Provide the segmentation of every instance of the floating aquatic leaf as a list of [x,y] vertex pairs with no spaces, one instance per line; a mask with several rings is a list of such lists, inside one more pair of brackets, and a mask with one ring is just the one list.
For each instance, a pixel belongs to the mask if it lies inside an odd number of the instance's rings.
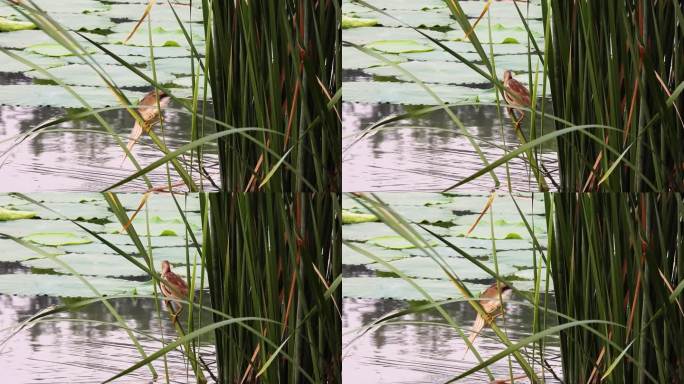
[[342,224],[351,224],[369,222],[380,221],[374,214],[370,214],[357,213],[342,209]]
[[[26,260],[41,257],[43,255],[11,239],[0,239],[0,262],[14,262]],[[61,249],[52,247],[45,248],[39,247],[42,251],[55,255],[64,253]],[[3,275],[4,278],[7,275]]]
[[[156,28],[152,34],[152,44],[156,47],[190,47],[182,31],[177,30],[171,31],[167,31],[162,28]],[[149,46],[149,38],[148,34],[136,33],[131,39],[127,41],[126,45],[141,46]],[[125,38],[128,37],[128,32],[119,32],[107,36],[107,41],[112,44],[122,44]],[[200,34],[193,34],[193,42],[195,45],[199,45],[203,44],[203,36]]]
[[[343,97],[346,102],[373,103],[385,103],[415,105],[437,105],[436,100],[424,89],[419,85],[414,83],[392,82],[359,81],[357,82],[343,82]],[[431,85],[430,89],[445,103],[477,102],[484,93],[483,90],[475,88],[462,86],[450,86],[438,84],[439,85]]]
[[[69,221],[63,220],[48,220],[26,219],[21,219],[7,222],[0,222],[0,232],[12,236],[20,238],[36,233],[49,233],[76,232],[84,236],[88,236],[88,234]],[[97,233],[105,231],[103,225],[85,222],[81,222],[81,224]]]
[[31,45],[55,42],[41,30],[21,30],[17,31],[0,33],[0,47],[18,49],[23,49]]
[[362,12],[353,14],[355,17],[373,19],[382,26],[389,27],[403,27],[407,25],[417,28],[419,27],[430,28],[436,27],[451,28],[459,28],[454,19],[451,18],[449,12],[440,10],[433,11],[425,10],[395,10],[390,13],[392,17],[387,16],[373,11]]
[[[383,66],[388,64],[354,47],[343,47],[342,50],[343,69],[363,69],[378,66]],[[397,55],[389,54],[385,54],[384,57],[391,62],[398,63],[407,61],[406,59]]]
[[[432,258],[428,257],[412,257],[390,262],[394,267],[410,277],[438,279],[449,279],[446,274]],[[465,258],[445,258],[444,261],[456,274],[459,278],[471,280],[476,279],[487,279],[492,277],[489,274],[475,265]],[[498,257],[499,269],[499,275],[504,276],[515,273],[518,269],[507,263],[504,256]],[[381,264],[369,264],[366,268],[384,272],[392,272],[389,268]],[[494,270],[494,263],[491,258],[487,261],[481,262],[493,270]]]
[[[76,276],[66,275],[38,274],[12,274],[10,275],[4,275],[0,281],[0,293],[11,295],[24,295],[28,296],[39,295],[46,295],[62,297],[92,297],[96,295],[81,281]],[[102,277],[88,277],[87,281],[91,284],[98,290],[100,294],[107,295],[121,294],[137,292],[141,295],[146,283],[128,280]]]
[[[399,278],[377,277],[353,277],[343,279],[342,288],[343,297],[354,298],[383,299],[412,300],[426,300],[424,296],[404,279]],[[440,300],[453,299],[462,297],[460,293],[453,284],[453,283],[447,280],[423,279],[413,279],[413,282],[426,291],[435,300]],[[465,283],[471,292],[479,292],[485,289],[486,285],[470,283]]]
[[[398,64],[398,66],[424,82],[428,83],[451,84],[462,84],[487,83],[489,81],[464,64],[456,62],[430,62],[414,61]],[[388,77],[393,76],[403,81],[413,81],[412,78],[393,66],[385,66],[381,67],[376,67],[365,70],[369,74]],[[481,69],[487,72],[485,68],[481,66]],[[502,77],[504,70],[500,70]]]
[[421,52],[426,52],[434,50],[434,48],[425,44],[422,44],[413,40],[377,40],[366,45],[367,48],[386,53],[398,53]]
[[[61,86],[53,85],[31,85],[18,84],[14,85],[3,85],[0,89],[0,105],[7,105],[33,107],[46,106],[72,108],[84,108],[83,104],[76,99]],[[110,90],[104,87],[93,87],[75,86],[71,88],[90,104],[91,108],[101,108],[109,106],[115,106],[120,104]],[[123,91],[130,100],[136,100],[144,95],[143,93],[131,91]]]
[[388,236],[393,236],[397,234],[394,231],[384,223],[375,222],[371,223],[348,224],[343,226],[343,238],[352,241],[365,241],[375,237]]
[[[408,40],[434,47],[434,44],[428,39],[414,30],[410,28],[375,27],[362,27],[345,30],[343,37],[343,41],[349,42],[359,45],[365,45],[375,41],[390,40]],[[447,35],[445,33],[422,28],[421,31],[434,38],[441,40],[445,40]]]
[[23,240],[32,242],[37,244],[49,246],[71,245],[78,244],[86,244],[92,242],[92,240],[75,234],[70,232],[54,232],[50,233],[45,232],[41,233],[35,233],[24,237]]
[[28,211],[11,210],[0,207],[0,221],[6,221],[24,219],[30,219],[36,216],[36,212]]
[[[127,19],[133,21],[137,21],[145,8],[146,4],[119,4],[111,7],[108,11],[98,13],[105,17],[119,19]],[[194,7],[182,6],[174,5],[174,8],[182,22],[190,21],[201,22],[203,16],[202,11]],[[164,20],[176,20],[172,8],[164,2],[157,2],[154,6],[152,11],[153,17],[153,22],[155,19]]]
[[[150,48],[147,46],[135,46],[116,44],[105,44],[102,46],[118,56],[140,56],[145,57],[149,62],[150,54]],[[185,57],[190,55],[191,53],[189,49],[182,47],[154,47],[154,58],[179,57]]]
[[[366,251],[376,257],[386,261],[396,260],[407,257],[406,254],[398,250],[393,250],[366,244],[356,244],[354,245]],[[343,244],[342,249],[342,264],[349,265],[360,265],[374,263],[375,261],[364,254],[353,249],[348,246]]]
[[[445,3],[441,0],[366,0],[367,3],[383,10],[423,10],[439,8],[445,8]],[[343,8],[347,12],[351,10],[350,3],[345,2]],[[358,10],[363,11],[369,10],[365,7],[358,4]],[[355,3],[351,3],[352,6]]]
[[[398,250],[416,248],[416,246],[411,242],[400,236],[383,236],[379,237],[376,237],[368,240],[367,243],[390,249]],[[428,244],[433,246],[439,244],[434,240],[428,239],[424,239]]]
[[[75,56],[72,52],[61,45],[56,43],[40,43],[38,44],[32,45],[26,48],[25,51],[37,54],[47,56],[54,57]],[[93,48],[87,48],[88,52],[93,53],[97,51]]]
[[13,20],[2,17],[0,17],[0,32],[7,32],[23,30],[27,30],[36,29],[37,27],[35,24],[29,21],[21,21]]
[[39,8],[49,13],[71,13],[73,14],[88,13],[106,11],[111,7],[97,0],[71,0],[63,2],[57,2],[53,0],[32,0],[33,3]]
[[371,18],[364,18],[354,17],[343,15],[342,18],[342,28],[344,29],[360,27],[365,27],[377,25],[379,20]]
[[[58,259],[68,265],[78,273],[87,276],[101,276],[114,277],[125,276],[129,277],[136,276],[147,276],[145,272],[121,256],[113,254],[75,254],[58,255]],[[69,270],[51,258],[40,258],[21,262],[23,266],[42,269],[51,269],[58,273],[67,274],[71,273]],[[141,257],[139,260],[143,265],[145,262]]]
[[[91,67],[85,64],[71,64],[65,66],[49,69],[48,72],[65,83],[70,85],[89,86],[106,86],[105,82],[100,77]],[[114,83],[121,87],[150,87],[149,83],[127,68],[119,65],[103,65],[102,68],[111,78]],[[163,83],[171,82],[175,77],[173,74],[157,71],[157,78],[158,82]],[[39,79],[49,79],[43,72],[33,71],[25,72],[26,76]],[[147,74],[151,77],[151,70],[146,70]]]

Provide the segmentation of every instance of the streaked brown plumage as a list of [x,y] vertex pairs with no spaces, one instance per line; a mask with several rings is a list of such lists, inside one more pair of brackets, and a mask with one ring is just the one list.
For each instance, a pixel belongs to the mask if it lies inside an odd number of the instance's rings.
[[[129,152],[145,131],[148,132],[150,128],[160,120],[160,108],[166,108],[172,98],[162,91],[153,90],[145,95],[138,103],[138,112],[144,123],[142,126],[137,120],[130,134],[127,146]],[[157,106],[157,94],[159,97],[159,109]],[[127,156],[124,155],[124,162]]]
[[[512,106],[528,107],[531,105],[530,98],[530,94],[527,88],[521,83],[513,78],[512,71],[506,70],[504,73],[503,83],[505,91],[504,96],[506,103]],[[513,108],[509,108],[513,118],[516,119],[516,124],[520,122],[524,116],[524,111],[518,110],[521,114],[520,118],[516,118]]]
[[[490,324],[495,318],[501,314],[502,303],[499,298],[505,300],[509,299],[512,293],[512,289],[504,283],[498,283],[501,293],[500,295],[497,287],[497,281],[481,293],[479,302],[488,318],[484,318],[478,313],[469,338],[471,345],[485,326]],[[465,355],[468,351],[470,346],[466,346]]]
[[[164,296],[177,299],[187,300],[188,296],[188,287],[185,281],[178,275],[171,271],[170,263],[167,260],[163,260],[161,266],[161,276],[169,285],[160,283],[160,288]],[[167,301],[167,304],[173,313],[173,320],[175,321],[176,316],[182,311],[182,304],[178,303],[179,308],[177,311],[174,309],[171,301]]]

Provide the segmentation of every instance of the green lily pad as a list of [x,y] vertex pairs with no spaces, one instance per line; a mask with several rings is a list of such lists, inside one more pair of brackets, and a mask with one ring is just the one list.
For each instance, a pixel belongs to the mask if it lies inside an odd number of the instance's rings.
[[379,20],[371,18],[363,18],[353,17],[345,15],[342,15],[342,28],[344,29],[360,27],[365,27],[377,25]]
[[350,224],[380,221],[374,214],[370,214],[357,213],[342,209],[342,224]]
[[[11,295],[24,295],[28,296],[45,295],[64,297],[92,297],[96,296],[84,283],[75,276],[69,275],[33,274],[12,274],[10,275],[4,275],[0,282],[0,293]],[[87,281],[95,287],[100,294],[105,295],[123,294],[137,292],[140,294],[146,283],[121,279],[101,277],[87,277]]]
[[[179,236],[185,234],[186,227],[182,220],[177,215],[172,219],[167,219],[156,216],[151,216],[148,221],[144,215],[137,215],[132,224],[139,236],[147,236],[149,232],[149,236]],[[105,225],[105,230],[109,233],[119,233],[123,226],[118,222],[114,222]],[[199,227],[190,223],[191,226],[194,231],[200,231]]]
[[[178,30],[168,31],[161,28],[156,28],[152,34],[152,45],[155,47],[189,47],[190,45],[182,31]],[[149,46],[149,38],[148,34],[142,33],[136,33],[133,37],[126,42],[126,45],[141,46],[145,47]],[[107,41],[112,44],[123,44],[123,42],[128,36],[130,32],[119,32],[107,36]],[[199,34],[193,34],[193,44],[198,45],[203,45],[203,36]]]
[[[370,239],[366,242],[369,244],[375,245],[389,249],[399,250],[406,249],[417,248],[414,244],[404,238],[400,236],[382,236]],[[425,239],[429,245],[434,246],[438,244],[435,240]]]
[[[75,55],[71,51],[59,44],[55,43],[42,43],[38,44],[32,45],[25,49],[25,51],[41,55],[53,57],[58,57],[71,56]],[[91,53],[95,53],[96,49],[88,47],[90,48],[85,48]]]
[[[441,8],[445,8],[445,3],[441,0],[392,0],[388,1],[386,0],[367,0],[366,2],[371,5],[384,10],[423,10]],[[354,10],[358,12],[370,9],[361,5],[357,5],[358,8],[353,8],[349,5],[356,5],[353,3],[349,4],[345,2],[343,9],[347,12]]]
[[[343,47],[342,51],[343,69],[363,69],[378,66],[388,65],[387,63],[372,56],[354,47]],[[396,63],[404,62],[407,60],[397,55],[389,54],[385,54],[384,57],[391,62]]]
[[52,0],[32,0],[35,5],[49,14],[54,13],[71,13],[75,14],[86,13],[99,12],[108,10],[110,7],[102,2],[95,0],[70,0],[66,2],[56,2]]
[[[434,46],[431,41],[411,28],[380,27],[376,26],[374,27],[362,27],[345,30],[343,34],[343,41],[349,42],[359,45],[365,45],[377,41],[400,41],[405,40],[412,41],[429,46]],[[447,35],[445,33],[427,29],[419,29],[426,34],[438,40],[446,40]]]
[[35,24],[29,21],[21,21],[13,20],[2,17],[0,17],[0,32],[6,32],[24,30],[30,30],[38,28]]
[[[420,80],[427,83],[452,84],[461,84],[488,83],[488,80],[477,73],[465,64],[456,62],[432,62],[415,61],[398,64],[398,67],[407,71]],[[387,77],[392,76],[404,81],[413,81],[412,78],[393,66],[384,66],[380,67],[376,67],[365,70],[369,74]],[[503,75],[503,70],[501,70],[501,78]],[[486,71],[484,67],[481,68]]]
[[[87,86],[104,86],[106,85],[100,77],[89,65],[83,64],[71,64],[65,66],[49,69],[48,72],[53,76],[70,85]],[[112,79],[114,83],[121,87],[148,87],[149,83],[127,68],[119,65],[103,65],[102,68]],[[176,77],[171,74],[158,71],[157,76],[158,82],[163,83],[171,82]],[[30,71],[25,73],[26,76],[34,78],[47,80],[49,77],[41,72],[35,71]],[[151,71],[142,71],[147,73],[151,78]]]
[[[43,257],[42,254],[11,239],[0,239],[0,262],[14,262]],[[37,247],[47,253],[55,255],[65,253],[60,249],[52,247],[47,248],[41,247]],[[4,279],[7,275],[3,275]]]
[[451,18],[449,10],[437,10],[433,11],[421,9],[422,10],[393,10],[390,14],[392,17],[381,14],[374,11],[362,12],[355,13],[354,16],[361,18],[373,18],[381,25],[387,27],[403,27],[407,25],[416,28],[427,28],[440,27],[459,28],[454,19]]
[[[387,261],[395,260],[407,257],[407,255],[400,251],[396,250],[392,250],[367,244],[353,244],[357,247],[380,259]],[[375,261],[362,252],[359,252],[345,244],[342,245],[342,264],[349,265],[361,265],[374,263]]]
[[[360,81],[356,82],[343,82],[343,97],[346,102],[369,103],[386,103],[412,105],[437,105],[435,98],[419,85],[414,83],[365,81]],[[475,102],[482,101],[480,97],[486,94],[483,90],[475,88],[462,86],[450,86],[439,84],[435,85],[431,85],[430,89],[440,98],[442,102],[449,103]]]
[[[383,299],[411,300],[416,301],[426,299],[419,291],[406,281],[400,278],[376,277],[354,277],[343,279],[342,288],[343,297],[352,298]],[[445,280],[423,279],[412,279],[413,282],[426,291],[435,300],[455,299],[463,297],[450,280]],[[480,292],[488,287],[486,285],[470,283],[465,284],[471,292]]]
[[[121,256],[113,254],[67,254],[56,257],[61,261],[65,263],[78,273],[85,276],[101,276],[114,277],[125,276],[129,277],[136,276],[148,276],[145,272]],[[42,269],[51,269],[58,273],[67,274],[72,274],[69,270],[51,258],[41,258],[21,262],[23,266]],[[145,260],[140,257],[139,261],[145,265]]]
[[[3,85],[0,89],[0,105],[6,105],[32,107],[49,106],[71,108],[84,108],[83,104],[72,96],[67,90],[60,86],[54,85],[46,85],[18,84],[16,85]],[[108,88],[102,87],[95,87],[73,86],[71,88],[84,99],[85,99],[92,108],[101,108],[119,105],[119,102]],[[145,93],[130,91],[123,91],[129,99],[134,100],[141,98]]]
[[42,245],[51,246],[70,245],[91,243],[92,239],[85,238],[70,232],[54,232],[52,233],[35,233],[24,237],[23,240]]
[[343,226],[343,239],[351,241],[366,241],[374,237],[389,236],[394,236],[397,234],[384,223],[374,222],[366,222],[368,223],[348,224]]
[[[433,259],[429,257],[411,257],[389,262],[392,266],[410,277],[438,279],[449,279],[445,273]],[[454,271],[459,278],[468,280],[479,279],[488,279],[492,276],[478,267],[465,258],[444,258],[444,262]],[[499,262],[499,274],[503,276],[515,273],[518,269],[510,265],[504,263],[502,258]],[[392,270],[381,264],[370,264],[366,268],[384,272],[390,272]],[[494,271],[494,262],[490,259],[489,261],[480,261]]]
[[[48,233],[77,232],[83,236],[88,236],[86,232],[82,232],[82,230],[69,221],[63,220],[46,220],[24,219],[5,222],[0,223],[0,231],[5,234],[19,238],[25,237],[37,233]],[[105,228],[101,225],[82,221],[80,224],[93,231],[99,233],[103,232]]]
[[34,44],[49,43],[55,42],[41,30],[20,30],[18,31],[0,33],[0,47],[18,49],[23,49]]
[[[19,56],[29,62],[42,68],[50,68],[65,65],[65,61],[56,58],[39,55],[22,51],[13,51],[12,53]],[[0,58],[3,64],[0,68],[0,72],[25,72],[33,69],[33,68],[12,57],[5,55],[4,52],[0,52]]]
[[11,210],[0,207],[0,221],[6,221],[24,219],[30,219],[36,216],[36,212],[28,211]]
[[423,44],[413,40],[377,40],[366,45],[366,47],[378,51],[386,53],[393,53],[426,52],[434,50],[433,47]]

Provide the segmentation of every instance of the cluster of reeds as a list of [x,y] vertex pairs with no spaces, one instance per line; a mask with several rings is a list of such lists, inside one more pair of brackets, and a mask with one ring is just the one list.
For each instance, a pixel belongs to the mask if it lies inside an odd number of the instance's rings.
[[233,191],[249,191],[264,190],[274,192],[313,191],[339,191],[341,168],[341,119],[338,106],[341,96],[341,20],[341,5],[339,1],[291,0],[272,2],[246,1],[204,1],[205,26],[207,30],[206,71],[213,100],[214,114],[217,120],[233,127],[259,127],[267,130],[240,135],[219,138],[219,156],[223,189]]
[[213,308],[234,317],[253,317],[270,320],[252,324],[253,329],[233,327],[217,328],[216,333],[216,348],[219,382],[224,383],[249,382],[283,383],[316,382],[341,383],[341,232],[339,195],[327,193],[308,194],[234,193],[203,194],[202,205],[210,213],[204,229],[204,256]]
[[544,20],[551,32],[546,41],[547,72],[555,115],[575,125],[594,125],[600,128],[584,132],[574,132],[557,138],[561,191],[572,192],[601,191],[619,191],[626,192],[684,190],[684,156],[682,152],[684,133],[683,109],[684,69],[682,54],[684,39],[684,4],[678,1],[649,2],[633,0],[576,2],[542,2]]
[[[680,296],[684,286],[684,201],[679,193],[601,193],[581,194],[563,193],[549,196],[548,202],[553,208],[554,216],[547,219],[555,224],[549,236],[549,256],[556,296],[556,305],[559,312],[576,319],[599,319],[604,322],[591,328],[569,328],[560,333],[565,382],[607,382],[612,383],[645,382],[671,383],[679,382],[684,375],[684,351],[681,346],[684,329],[684,312]],[[567,320],[560,318],[561,324]]]

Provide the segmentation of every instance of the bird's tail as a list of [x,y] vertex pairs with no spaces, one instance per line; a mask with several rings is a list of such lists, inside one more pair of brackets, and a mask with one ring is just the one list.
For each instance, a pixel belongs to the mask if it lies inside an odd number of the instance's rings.
[[473,327],[471,331],[471,333],[469,337],[469,341],[470,343],[466,345],[466,349],[464,353],[464,358],[466,356],[469,350],[470,344],[472,344],[475,340],[484,327],[485,325],[485,321],[483,317],[478,314]]
[[[137,141],[141,136],[143,132],[143,128],[137,120],[129,136],[127,147],[129,153]],[[124,155],[121,165],[122,167],[127,157],[127,155],[125,152]]]

